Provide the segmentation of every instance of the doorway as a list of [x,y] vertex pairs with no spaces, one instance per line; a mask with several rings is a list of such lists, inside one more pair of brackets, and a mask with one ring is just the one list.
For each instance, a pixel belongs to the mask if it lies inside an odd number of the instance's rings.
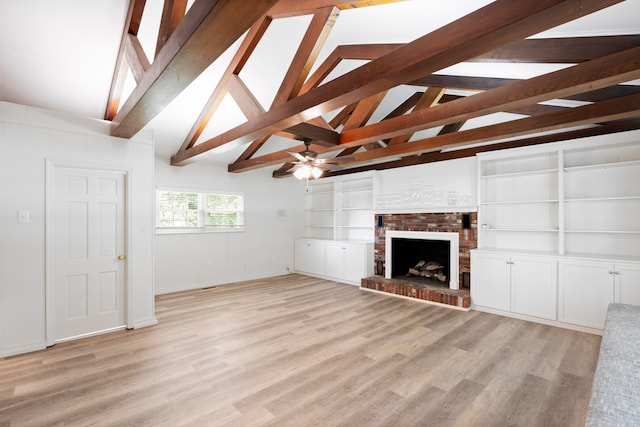
[[126,260],[125,244],[126,238],[126,172],[48,165],[47,200],[47,263],[48,267],[47,294],[47,341],[49,345],[59,342],[125,328],[126,322],[126,286],[125,282]]

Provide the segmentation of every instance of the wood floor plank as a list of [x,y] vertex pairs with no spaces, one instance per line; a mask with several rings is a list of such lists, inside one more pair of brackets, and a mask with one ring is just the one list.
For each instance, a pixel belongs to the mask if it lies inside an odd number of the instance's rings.
[[280,426],[490,426],[583,425],[601,337],[474,311],[466,312],[359,290],[355,287],[320,279],[293,274],[159,296],[155,299],[159,325],[137,330],[122,331],[59,344],[44,351],[0,359],[0,427],[11,426]]

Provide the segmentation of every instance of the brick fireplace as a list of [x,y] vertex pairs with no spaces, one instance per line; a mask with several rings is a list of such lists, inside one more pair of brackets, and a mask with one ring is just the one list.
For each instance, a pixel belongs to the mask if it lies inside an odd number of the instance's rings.
[[[374,250],[374,270],[375,276],[362,280],[362,288],[396,294],[466,309],[470,304],[469,294],[470,272],[470,250],[477,247],[477,212],[445,212],[441,213],[376,214],[376,224]],[[387,231],[414,232],[425,232],[436,237],[434,233],[457,234],[458,240],[457,286],[432,286],[401,278],[390,278],[389,273],[385,276],[388,259],[386,252]]]

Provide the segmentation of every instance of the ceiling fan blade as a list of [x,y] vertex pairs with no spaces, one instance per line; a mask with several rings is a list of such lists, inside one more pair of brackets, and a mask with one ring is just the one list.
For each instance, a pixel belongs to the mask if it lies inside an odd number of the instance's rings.
[[308,159],[298,153],[288,152],[289,154],[297,159],[302,162],[306,162],[307,160]]
[[340,166],[332,164],[326,163],[322,163],[320,164],[316,164],[317,167],[324,170],[341,170],[342,168]]
[[317,163],[327,164],[330,163],[334,163],[351,162],[355,160],[355,158],[351,156],[342,156],[344,157],[325,158],[316,160]]

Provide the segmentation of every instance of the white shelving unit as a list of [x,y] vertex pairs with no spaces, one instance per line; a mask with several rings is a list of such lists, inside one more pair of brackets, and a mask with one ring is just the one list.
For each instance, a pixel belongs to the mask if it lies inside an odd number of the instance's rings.
[[360,241],[373,241],[374,221],[374,212],[373,208],[374,196],[373,178],[370,176],[366,177],[353,179],[347,179],[336,183],[336,240],[349,241],[355,240]]
[[640,143],[599,148],[565,150],[563,173],[565,198],[564,203],[565,219],[564,252],[568,254],[596,256],[601,258],[622,257],[640,257]]
[[334,202],[334,182],[319,182],[310,184],[305,188],[305,236],[309,238],[326,239],[335,239]]
[[484,248],[522,250],[526,249],[544,253],[558,252],[559,246],[559,202],[558,179],[558,153],[544,153],[525,156],[506,158],[496,158],[479,162],[479,246]]
[[[478,220],[479,224],[478,249],[472,252],[472,307],[481,310],[596,333],[602,330],[607,303],[613,302],[640,303],[640,175],[640,140],[628,138],[626,142],[605,142],[600,139],[588,141],[582,140],[478,155]],[[543,257],[548,265],[547,271],[559,271],[548,278],[527,282],[524,310],[508,298],[514,287],[514,272],[520,263],[527,265]],[[531,296],[548,295],[535,303]],[[536,269],[525,274],[534,278]],[[544,305],[551,301],[553,306]]]
[[321,180],[317,182],[310,182],[305,191],[305,237],[319,239],[343,241],[373,241],[374,235],[374,179],[372,175],[331,181]]
[[349,178],[333,179],[325,179],[310,182],[305,189],[305,236],[295,241],[295,268],[297,272],[359,286],[361,278],[373,275],[374,205],[375,177],[372,173]]

